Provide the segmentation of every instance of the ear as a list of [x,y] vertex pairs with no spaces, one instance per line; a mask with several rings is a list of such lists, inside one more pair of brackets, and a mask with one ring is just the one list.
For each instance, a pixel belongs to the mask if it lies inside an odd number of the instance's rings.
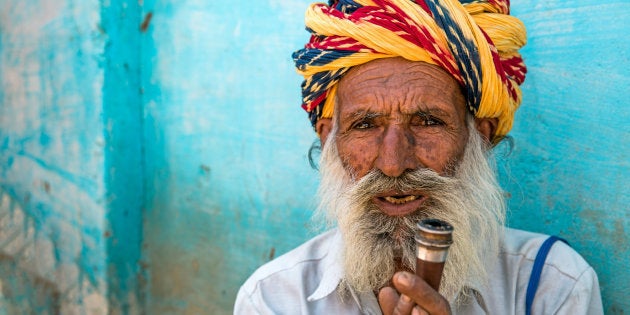
[[497,128],[498,122],[498,118],[479,118],[475,117],[475,122],[476,128],[483,137],[485,141],[490,144],[495,134]]
[[320,139],[322,147],[323,147],[325,143],[332,128],[332,119],[330,118],[320,118],[316,123],[316,131],[320,137]]

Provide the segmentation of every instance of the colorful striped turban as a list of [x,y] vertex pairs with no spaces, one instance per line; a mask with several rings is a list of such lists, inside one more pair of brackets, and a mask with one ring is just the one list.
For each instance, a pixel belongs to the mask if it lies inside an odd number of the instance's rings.
[[379,58],[400,57],[413,61],[420,61],[439,66],[452,75],[463,88],[469,110],[478,118],[498,118],[498,125],[494,141],[498,141],[511,130],[514,114],[521,101],[520,84],[524,81],[526,69],[518,50],[526,43],[526,32],[523,23],[518,19],[509,15],[509,0],[380,0],[330,0],[328,5],[321,3],[311,4],[306,13],[305,19],[307,30],[313,34],[305,47],[292,54],[298,71],[305,79],[302,85],[303,107],[309,114],[313,127],[319,118],[331,118],[334,108],[337,83],[350,68]]

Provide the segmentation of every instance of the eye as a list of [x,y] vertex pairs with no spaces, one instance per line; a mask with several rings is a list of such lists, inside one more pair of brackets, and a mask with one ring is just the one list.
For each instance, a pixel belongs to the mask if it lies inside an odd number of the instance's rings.
[[415,126],[424,126],[429,127],[434,126],[438,126],[445,125],[443,121],[431,115],[426,114],[422,113],[417,113],[413,118],[411,123]]
[[429,116],[425,118],[424,123],[425,126],[429,126],[442,125],[443,123],[438,119]]
[[371,120],[369,119],[361,119],[353,124],[351,128],[354,129],[363,130],[371,128],[374,126]]

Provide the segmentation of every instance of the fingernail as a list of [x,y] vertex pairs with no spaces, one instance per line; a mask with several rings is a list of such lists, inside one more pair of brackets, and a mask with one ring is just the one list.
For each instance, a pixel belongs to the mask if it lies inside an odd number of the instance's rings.
[[410,285],[410,281],[409,276],[406,272],[399,272],[397,276],[397,281],[401,284],[405,286],[409,286]]

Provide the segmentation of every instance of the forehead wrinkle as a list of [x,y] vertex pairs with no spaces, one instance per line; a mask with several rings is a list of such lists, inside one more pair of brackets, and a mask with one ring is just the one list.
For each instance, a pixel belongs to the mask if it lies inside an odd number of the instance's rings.
[[[361,77],[362,81],[361,84],[353,83],[353,88],[357,88],[364,84],[369,85],[373,84],[382,85],[387,85],[391,83],[397,87],[401,87],[406,86],[414,82],[424,80],[425,85],[427,82],[426,77],[432,78],[428,81],[430,86],[434,87],[443,88],[442,79],[440,79],[443,75],[448,76],[449,80],[456,86],[459,87],[457,81],[448,73],[438,66],[421,62],[408,63],[402,71],[394,71],[390,68],[386,67],[374,67],[374,61],[363,65],[357,66],[353,69],[341,79],[340,84],[345,85],[342,83],[346,77]],[[401,73],[405,75],[405,79],[400,77]]]
[[[366,106],[384,104],[402,109],[401,105],[410,105],[417,108],[417,102],[426,105],[430,105],[436,102],[438,96],[451,92],[455,92],[453,102],[455,103],[458,96],[461,92],[457,83],[450,86],[436,78],[435,80],[427,80],[426,76],[423,78],[404,78],[391,76],[375,78],[377,77],[366,80],[364,78],[359,82],[353,82],[351,85],[345,84],[344,89],[344,94],[355,100],[347,105],[356,106]],[[374,89],[371,87],[388,88],[385,92],[379,89]],[[381,81],[383,84],[376,84]],[[427,77],[436,77],[430,75]],[[356,104],[360,102],[365,104]]]
[[[397,111],[404,117],[415,116],[435,116],[444,118],[445,117],[451,117],[453,114],[443,109],[439,106],[429,105],[424,102],[419,101],[415,101],[407,103],[405,99],[396,101],[398,106],[392,106],[395,108],[389,108],[379,111],[375,111],[369,108],[360,108],[342,115],[340,116],[345,120],[372,119],[391,115],[390,111],[398,109]],[[406,103],[412,106],[400,106]],[[402,98],[408,98],[407,94]]]
[[[465,101],[459,85],[453,77],[438,66],[426,64],[421,62],[409,62],[402,59],[385,59],[370,62],[356,67],[343,77],[339,83],[338,96],[342,95],[338,109],[342,107],[342,112],[346,111],[343,116],[348,119],[356,119],[357,115],[365,117],[365,112],[378,112],[387,116],[397,112],[403,116],[416,115],[419,111],[442,116],[446,115],[453,116],[447,109]],[[431,109],[442,109],[436,111]]]
[[401,87],[405,86],[411,88],[417,86],[417,81],[422,86],[425,91],[427,87],[428,88],[433,88],[439,90],[455,90],[459,91],[459,86],[454,79],[450,78],[440,78],[436,75],[432,74],[423,73],[422,77],[415,76],[406,78],[400,85]]

